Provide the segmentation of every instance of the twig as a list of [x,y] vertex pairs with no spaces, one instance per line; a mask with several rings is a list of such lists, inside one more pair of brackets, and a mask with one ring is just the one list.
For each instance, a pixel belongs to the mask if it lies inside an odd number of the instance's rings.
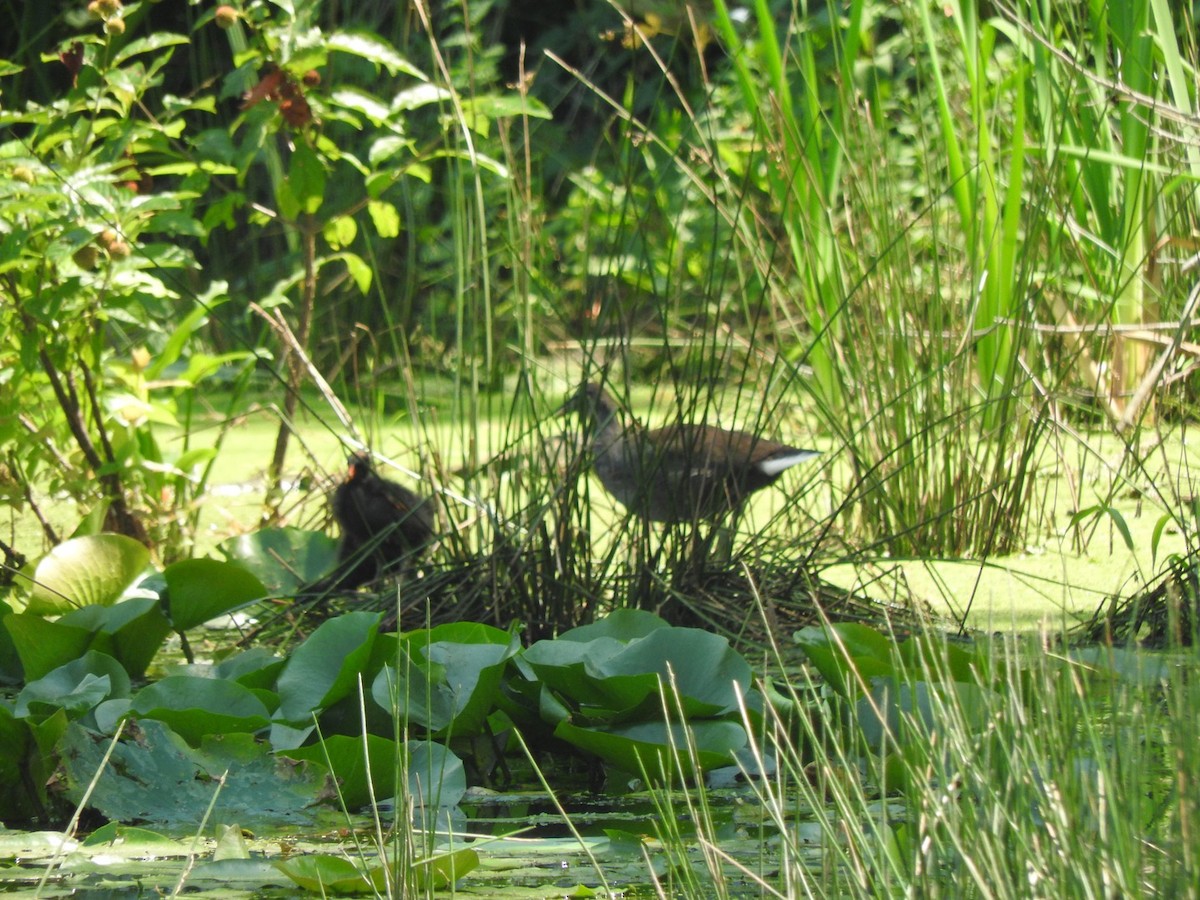
[[[1123,414],[1117,422],[1118,430],[1123,431],[1130,427],[1155,388],[1166,365],[1175,355],[1184,343],[1183,338],[1184,331],[1181,327],[1174,335],[1169,345],[1165,347],[1153,365],[1143,378],[1129,401]],[[1200,281],[1193,286],[1189,294],[1180,321],[1190,321],[1193,313],[1200,302]]]
[[264,320],[268,325],[287,346],[299,364],[305,368],[316,386],[343,426],[357,442],[362,443],[361,438],[347,410],[326,380],[310,359],[281,313],[276,309],[274,316],[252,301],[249,305],[250,310]]

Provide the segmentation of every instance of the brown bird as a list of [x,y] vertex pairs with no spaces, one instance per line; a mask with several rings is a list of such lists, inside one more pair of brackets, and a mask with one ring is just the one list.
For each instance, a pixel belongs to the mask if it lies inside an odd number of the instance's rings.
[[617,405],[600,384],[589,383],[566,404],[592,419],[593,429],[591,441],[594,469],[605,488],[631,511],[646,520],[673,523],[713,520],[739,510],[749,495],[775,482],[785,469],[818,455],[818,451],[799,449],[748,433],[695,424],[678,424],[648,431],[638,423],[623,426]]
[[421,555],[435,537],[431,502],[406,488],[375,473],[367,453],[349,456],[347,477],[333,493],[332,509],[342,533],[334,582],[343,588],[353,588],[400,568],[404,563]]

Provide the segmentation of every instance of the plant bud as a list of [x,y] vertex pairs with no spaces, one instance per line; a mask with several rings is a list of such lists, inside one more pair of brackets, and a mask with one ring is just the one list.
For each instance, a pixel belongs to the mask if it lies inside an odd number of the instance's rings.
[[227,30],[235,25],[240,16],[237,9],[228,5],[222,5],[217,8],[214,15],[215,22],[220,29]]
[[87,244],[77,249],[73,255],[72,259],[79,268],[89,272],[94,269],[99,259],[99,252],[95,245],[91,244]]

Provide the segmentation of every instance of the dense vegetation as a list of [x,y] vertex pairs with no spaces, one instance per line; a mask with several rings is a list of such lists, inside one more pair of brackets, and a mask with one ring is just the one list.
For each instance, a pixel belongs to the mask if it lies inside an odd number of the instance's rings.
[[[360,735],[393,775],[380,790],[402,790],[412,757],[445,768],[452,745],[479,779],[509,730],[663,783],[734,761],[762,773],[765,744],[814,806],[832,797],[847,822],[895,788],[908,825],[830,829],[832,891],[918,883],[931,868],[980,886],[1064,879],[1080,821],[1106,835],[1100,892],[1183,886],[1197,810],[1186,795],[1195,691],[1186,677],[1116,658],[1056,661],[1018,644],[958,648],[830,622],[851,598],[817,578],[818,564],[1007,554],[1064,533],[1084,544],[1101,521],[1132,543],[1120,500],[1149,507],[1154,558],[1166,533],[1181,537],[1154,634],[1195,666],[1194,511],[1185,440],[1194,409],[1197,197],[1196,30],[1190,9],[1150,0],[1122,4],[804,3],[558,7],[526,2],[404,6],[295,0],[225,4],[12,4],[0,46],[0,494],[7,509],[0,675],[22,692],[0,706],[7,818],[60,820],[64,803],[85,808],[104,739],[139,721],[154,752],[254,761],[253,777],[272,780],[274,752],[339,771],[321,735]],[[582,380],[600,377],[665,421],[707,418],[819,445],[826,453],[803,482],[763,503],[741,535],[596,517],[575,422],[553,412]],[[387,584],[346,615],[305,591],[333,562],[324,514],[327,458],[311,451],[311,433],[405,457],[424,493],[437,497],[439,542],[411,583]],[[742,638],[796,637],[815,683],[779,693],[719,637],[645,618],[602,617],[635,606]],[[195,662],[188,635],[213,616],[249,607],[259,630],[210,647],[216,668],[139,684],[168,640]],[[217,484],[261,475],[261,508],[215,537],[201,525]],[[692,682],[657,695],[683,661],[663,647],[693,648],[738,670],[709,696]],[[267,414],[275,432],[243,477],[229,477],[226,445],[239,427]],[[777,797],[762,795],[785,848],[778,870],[793,888],[812,875]],[[986,819],[1027,807],[1019,826],[1050,835],[991,857]],[[1144,770],[1113,763],[1108,750],[1136,731]],[[154,819],[124,804],[120,790],[91,805],[114,818]],[[65,798],[46,791],[61,760],[72,761]],[[255,639],[295,650],[290,661],[243,647]],[[964,785],[953,816],[936,806],[948,785]],[[216,735],[243,735],[226,757],[204,743]],[[1034,690],[1070,681],[1041,707]],[[1095,806],[1090,790],[1136,806]],[[1124,637],[1146,637],[1136,609]],[[1099,452],[1099,434],[1117,437],[1117,453]],[[350,806],[376,799],[360,780]]]

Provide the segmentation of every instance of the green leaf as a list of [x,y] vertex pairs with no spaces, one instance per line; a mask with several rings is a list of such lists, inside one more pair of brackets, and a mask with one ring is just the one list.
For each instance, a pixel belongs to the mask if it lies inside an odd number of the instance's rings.
[[[367,806],[373,798],[380,801],[396,794],[397,746],[393,740],[378,735],[368,734],[363,736],[332,735],[313,745],[278,751],[278,755],[293,759],[311,761],[327,767],[337,780],[339,792],[347,810],[356,810]],[[373,792],[367,777],[368,769],[373,779]]]
[[314,802],[329,790],[328,777],[323,767],[276,760],[267,746],[247,734],[204,737],[200,749],[193,749],[163,723],[148,719],[138,721],[115,747],[107,765],[102,761],[112,739],[71,723],[57,747],[61,765],[61,785],[71,803],[78,804],[95,779],[88,808],[95,809],[111,820],[140,822],[194,832],[216,796],[213,812],[216,821],[237,822],[250,828],[313,823],[316,812]]
[[454,96],[448,89],[429,83],[424,83],[398,92],[392,99],[391,105],[392,111],[411,111],[427,105],[449,101]]
[[164,570],[171,623],[177,631],[187,630],[267,595],[268,591],[255,575],[238,563],[202,558],[173,563]]
[[225,541],[218,547],[225,556],[251,572],[273,593],[286,593],[318,579],[332,570],[336,563],[337,543],[324,532],[308,531],[290,527],[286,528],[263,529]]
[[322,232],[323,236],[328,244],[335,250],[340,250],[353,242],[357,233],[357,224],[351,216],[339,216],[325,223]]
[[14,713],[19,717],[36,716],[43,719],[58,709],[64,709],[73,719],[92,709],[106,699],[129,697],[130,679],[124,668],[111,656],[92,650],[36,680],[27,683],[16,699]]
[[362,870],[352,861],[343,857],[321,854],[307,854],[273,862],[275,867],[303,889],[319,896],[348,896],[362,894],[379,894],[387,889],[387,873],[382,866],[369,867]]
[[480,95],[462,100],[464,112],[469,116],[477,115],[489,118],[499,118],[523,116],[542,119],[552,119],[553,115],[547,107],[535,98],[522,96],[518,94],[506,94],[502,95]]
[[146,369],[145,375],[148,380],[155,380],[163,377],[163,372],[181,357],[186,346],[198,329],[206,323],[208,315],[215,307],[222,305],[229,297],[210,297],[206,305],[197,304],[173,329],[167,341]]
[[401,222],[399,213],[393,204],[384,201],[370,200],[367,206],[368,213],[379,237],[387,239],[395,238],[399,235]]
[[[599,757],[609,764],[635,775],[645,774],[656,782],[682,773],[686,778],[696,774],[696,768],[702,771],[733,764],[736,753],[747,745],[747,734],[740,724],[724,721],[699,721],[688,725],[647,722],[610,728],[604,727],[584,728],[565,721],[556,726],[555,736]],[[688,751],[687,729],[697,750],[693,758]]]
[[1169,513],[1164,513],[1157,520],[1154,527],[1151,538],[1151,563],[1152,567],[1156,565],[1158,550],[1162,535],[1167,526],[1174,522],[1174,517]]
[[277,688],[281,701],[276,717],[280,722],[304,727],[312,722],[312,715],[356,690],[357,679],[369,659],[381,616],[377,613],[361,611],[348,613],[323,623],[292,653],[278,679]]
[[47,803],[45,786],[48,774],[45,755],[36,752],[29,724],[15,717],[6,704],[0,704],[0,805],[7,821],[31,821],[44,814]]
[[269,688],[274,686],[277,675],[286,661],[264,647],[252,647],[244,652],[228,657],[213,667],[213,677],[232,680],[251,688]]
[[415,863],[413,867],[416,878],[416,887],[418,891],[447,890],[457,881],[480,865],[480,858],[474,849],[462,849],[448,854],[443,854]]
[[340,260],[344,262],[351,277],[362,294],[367,294],[370,289],[373,279],[373,273],[369,265],[356,254],[348,252],[343,252],[331,258]]
[[189,44],[190,40],[187,36],[165,32],[156,32],[147,37],[132,40],[113,56],[111,66],[117,67],[134,56],[159,50],[167,47]]
[[146,547],[129,537],[115,534],[101,534],[71,539],[55,547],[37,565],[27,612],[51,616],[72,608],[93,605],[107,606],[115,603],[150,563],[150,555]]
[[49,621],[38,615],[25,613],[8,615],[2,621],[12,640],[23,669],[26,681],[38,680],[55,669],[83,655],[93,639],[90,629],[75,627],[56,621]]
[[385,666],[372,684],[372,696],[381,707],[407,724],[421,725],[436,735],[470,736],[480,733],[495,705],[506,661],[516,653],[518,646],[512,635],[489,626],[472,623],[451,623],[428,631],[420,630],[403,635],[398,649],[400,657],[395,666]]
[[407,792],[416,806],[427,809],[447,808],[457,806],[465,794],[467,786],[465,768],[458,756],[441,744],[431,741],[408,741],[405,746],[408,756],[407,781]]
[[403,73],[424,81],[428,80],[424,73],[410,63],[389,44],[380,39],[377,35],[367,32],[337,31],[327,36],[325,43],[327,49],[354,55],[382,66],[392,75]]
[[932,740],[940,732],[957,734],[964,724],[968,734],[976,734],[988,727],[991,710],[999,707],[999,697],[993,692],[974,683],[950,682],[935,685],[924,681],[897,684],[891,680],[882,680],[873,686],[869,696],[860,696],[855,707],[857,721],[869,745],[877,749],[889,745],[899,744],[904,750],[911,744],[924,748],[941,746],[944,741]]
[[647,636],[657,630],[671,627],[664,619],[647,611],[632,609],[621,609],[613,612],[598,621],[571,629],[561,634],[559,640],[582,642],[604,637],[626,642]]
[[300,211],[314,215],[320,208],[323,202],[326,182],[326,174],[322,161],[310,147],[301,143],[296,148],[291,159],[287,180],[292,195]]
[[331,92],[330,101],[345,108],[361,114],[372,122],[374,126],[378,127],[386,123],[391,115],[391,111],[387,104],[363,90],[351,87],[344,87]]
[[158,597],[127,599],[111,607],[88,607],[70,612],[59,619],[59,624],[85,628],[92,632],[95,647],[115,657],[125,668],[131,677],[136,678],[143,676],[170,629]]
[[[699,629],[668,627],[649,614],[627,611],[592,625],[570,631],[557,640],[536,642],[520,658],[549,689],[587,715],[612,721],[659,715],[661,686],[674,685],[687,716],[717,716],[737,705],[736,684],[744,697],[752,682],[749,666],[724,638]],[[634,636],[626,641],[609,635]]]
[[856,623],[836,623],[828,628],[809,626],[795,633],[794,640],[823,678],[839,693],[847,697],[854,696],[875,677],[892,675],[894,671],[892,660],[894,642],[876,630]]
[[270,725],[270,713],[259,697],[247,688],[233,681],[174,674],[141,689],[134,697],[130,709],[143,717],[163,722],[193,746],[198,746],[206,735],[226,735],[240,732],[253,733]]

